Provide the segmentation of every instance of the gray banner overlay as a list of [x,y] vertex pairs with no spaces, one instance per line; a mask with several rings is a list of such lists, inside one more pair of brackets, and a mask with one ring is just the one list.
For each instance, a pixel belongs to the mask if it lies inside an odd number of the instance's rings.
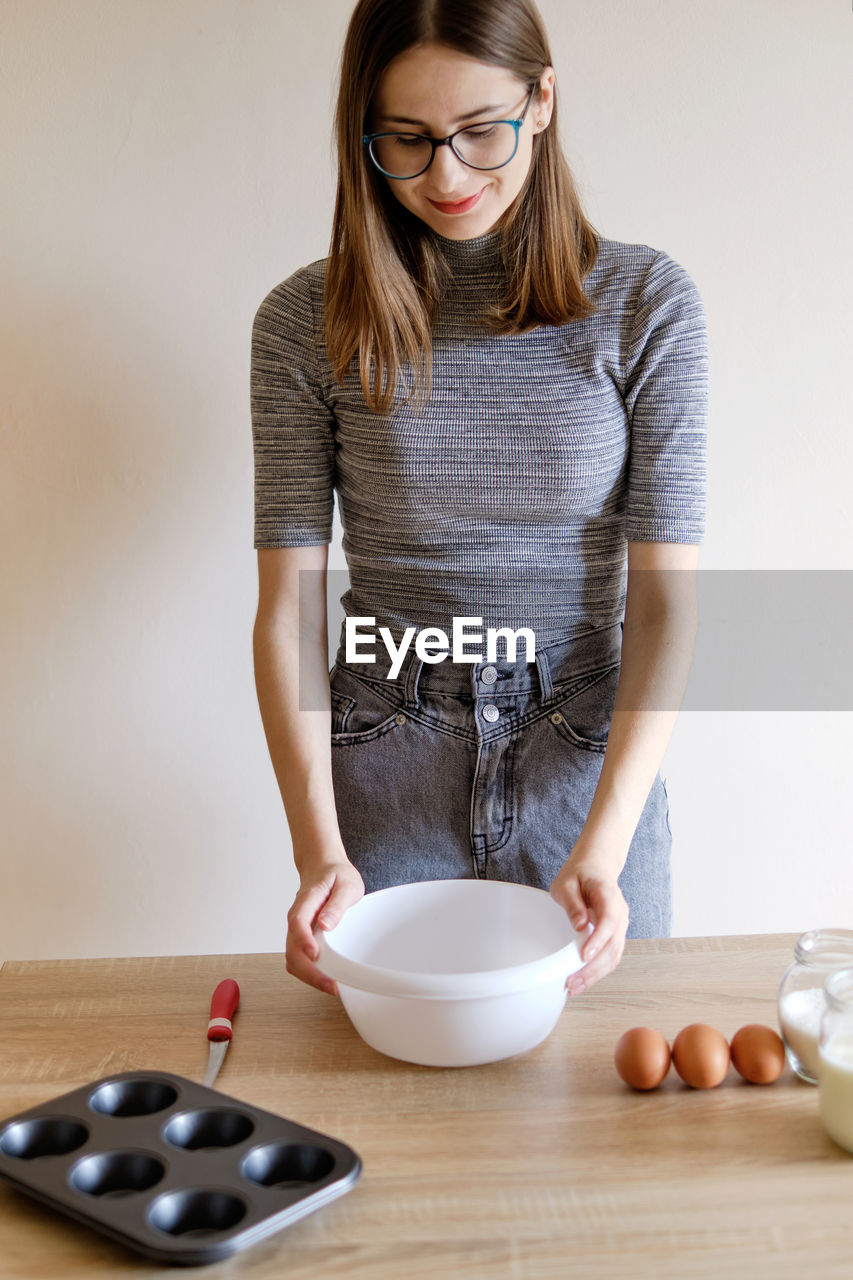
[[[683,667],[693,646],[684,697],[670,682],[658,681],[658,691],[645,709],[686,711],[853,711],[853,570],[647,570],[636,573],[637,594],[667,602],[673,622],[667,636],[673,668]],[[347,570],[329,570],[326,576],[329,667],[336,657],[346,610],[341,602],[351,587]],[[402,623],[381,615],[381,583],[377,581],[362,615],[360,602],[344,600],[348,612],[377,619],[374,628],[361,623],[360,630],[377,635],[373,650],[386,669],[390,658],[378,632],[386,624],[398,644],[402,633]],[[328,704],[318,684],[320,666],[315,655],[312,663],[304,646],[313,643],[302,616],[300,629],[300,710],[319,709]],[[610,626],[624,616],[610,607],[597,609],[586,585],[587,613],[573,619],[567,634]],[[523,604],[513,583],[507,587],[505,616],[483,619],[483,632],[487,626],[529,627]],[[300,612],[315,609],[322,598],[322,572],[300,570]],[[528,601],[537,599],[537,580],[527,576],[523,596]],[[698,617],[694,646],[689,619],[694,598]],[[551,579],[543,569],[542,592],[547,593]],[[502,587],[499,579],[492,579],[489,594]],[[418,629],[437,625],[432,615]],[[443,623],[450,639],[452,618]],[[524,643],[519,643],[519,660],[524,661]]]

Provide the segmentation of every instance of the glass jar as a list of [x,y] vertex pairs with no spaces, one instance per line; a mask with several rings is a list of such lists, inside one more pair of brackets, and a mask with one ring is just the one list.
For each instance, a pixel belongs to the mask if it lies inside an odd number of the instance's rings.
[[794,950],[794,960],[784,974],[779,988],[778,1017],[788,1061],[792,1069],[805,1081],[817,1085],[819,1069],[819,1043],[821,1019],[826,1003],[824,984],[829,976],[840,969],[853,966],[853,930],[810,930],[799,937]]
[[821,1120],[828,1135],[843,1148],[853,1154],[853,966],[836,972],[827,979],[825,986],[826,1007],[821,1020],[819,1047],[819,1108]]

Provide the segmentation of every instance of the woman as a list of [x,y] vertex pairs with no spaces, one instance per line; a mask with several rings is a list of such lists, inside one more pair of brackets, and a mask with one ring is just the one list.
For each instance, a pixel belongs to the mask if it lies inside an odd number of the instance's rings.
[[[300,888],[288,915],[287,970],[320,990],[337,991],[316,967],[315,929],[333,927],[365,890],[420,879],[477,876],[534,884],[549,890],[579,930],[592,925],[570,992],[586,989],[619,964],[626,936],[666,936],[670,927],[670,835],[666,791],[658,773],[686,683],[695,630],[695,569],[704,528],[707,350],[702,302],[688,274],[664,252],[600,237],[584,216],[557,138],[557,95],[546,34],[533,0],[359,0],[346,35],[336,122],[340,169],[330,253],[273,288],[258,310],[253,331],[252,388],[259,596],[254,645],[259,705],[292,837]],[[327,668],[326,569],[334,490],[339,499],[351,585],[343,600],[348,622],[362,631],[361,648],[347,654],[345,633],[331,675]],[[448,657],[440,635],[472,617],[486,628],[533,632],[534,654],[473,645]]]

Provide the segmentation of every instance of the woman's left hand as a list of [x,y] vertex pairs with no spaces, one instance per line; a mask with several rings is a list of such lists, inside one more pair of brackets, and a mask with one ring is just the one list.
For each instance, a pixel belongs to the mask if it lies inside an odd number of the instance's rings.
[[618,885],[618,874],[607,860],[591,851],[586,852],[577,846],[550,886],[549,893],[566,911],[575,930],[581,933],[591,921],[595,927],[581,947],[581,956],[585,968],[567,978],[569,994],[576,995],[590,987],[616,968],[622,957],[628,927],[629,911],[627,903]]

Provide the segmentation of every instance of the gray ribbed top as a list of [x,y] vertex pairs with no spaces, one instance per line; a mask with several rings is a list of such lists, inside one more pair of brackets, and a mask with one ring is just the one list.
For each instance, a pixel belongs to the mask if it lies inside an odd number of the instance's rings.
[[373,616],[398,638],[404,626],[451,628],[453,616],[480,616],[486,626],[532,627],[538,646],[620,621],[624,615],[627,540],[701,543],[704,531],[708,355],[704,306],[691,276],[662,250],[601,238],[597,263],[583,285],[598,311],[591,317],[562,326],[542,326],[523,335],[494,335],[476,321],[482,302],[500,296],[504,279],[498,230],[465,242],[435,236],[455,272],[434,330],[432,397],[422,413],[397,405],[389,416],[375,415],[365,406],[354,358],[342,387],[336,383],[325,350],[323,316],[324,258],[301,268],[272,290],[256,312],[252,337],[251,400],[255,465],[255,548],[272,548],[330,542],[334,491],[338,498],[351,586],[342,599],[347,615]]

